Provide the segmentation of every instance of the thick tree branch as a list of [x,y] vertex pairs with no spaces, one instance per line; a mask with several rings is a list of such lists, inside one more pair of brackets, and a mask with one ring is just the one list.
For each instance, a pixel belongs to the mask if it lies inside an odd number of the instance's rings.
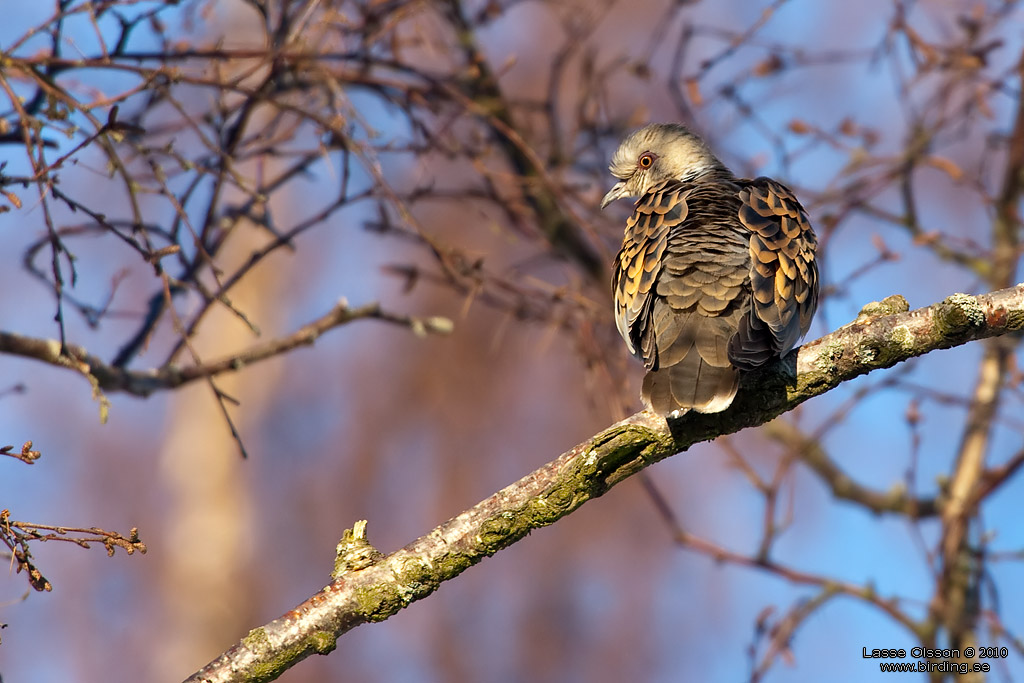
[[[739,396],[727,412],[711,415],[689,414],[670,423],[644,410],[605,430],[394,553],[377,558],[370,547],[356,548],[360,562],[348,562],[344,556],[331,584],[280,618],[250,632],[244,639],[187,680],[191,681],[271,680],[308,655],[333,651],[337,637],[361,623],[384,620],[410,603],[430,595],[443,582],[527,535],[531,530],[551,524],[647,466],[698,443],[768,421],[782,413],[853,378],[923,354],[976,340],[1024,330],[1024,283],[1011,288],[976,297],[957,294],[927,308],[887,315],[867,316],[804,346],[775,365],[745,377]],[[890,297],[878,310],[907,307],[901,297]],[[341,554],[351,552],[351,537]]]

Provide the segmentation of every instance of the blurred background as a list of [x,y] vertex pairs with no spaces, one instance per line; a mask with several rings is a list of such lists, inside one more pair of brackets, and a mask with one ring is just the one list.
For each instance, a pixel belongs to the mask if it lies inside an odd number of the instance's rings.
[[[140,533],[146,554],[29,541],[33,563],[53,588],[39,593],[13,567],[0,587],[0,675],[11,681],[181,680],[262,623],[277,617],[328,583],[338,538],[361,518],[375,547],[390,553],[638,408],[642,364],[629,357],[612,324],[609,274],[629,206],[596,207],[611,183],[606,164],[622,135],[650,121],[682,121],[704,136],[738,176],[772,175],[793,187],[815,221],[824,292],[810,339],[850,322],[865,304],[899,292],[917,309],[959,291],[979,294],[1021,281],[1019,216],[1024,152],[1022,7],[1011,1],[702,1],[160,2],[7,3],[0,29],[0,151],[0,331],[81,346],[116,373],[202,364],[282,341],[344,299],[353,307],[375,302],[397,320],[358,319],[211,381],[106,388],[110,419],[81,371],[27,358],[27,344],[5,337],[0,356],[0,446],[33,441],[36,464],[0,457],[0,504],[15,521]],[[679,454],[480,564],[385,622],[360,626],[340,639],[335,653],[302,661],[282,681],[863,681],[879,674],[861,649],[959,643],[1008,648],[989,680],[1024,680],[1024,529],[1020,524],[1024,419],[1019,338],[944,350],[846,384],[769,424]],[[935,511],[958,480],[976,493],[958,522]],[[404,317],[451,319],[451,335],[425,332]],[[683,541],[654,505],[660,495],[692,540]],[[829,591],[830,580],[864,589],[860,598]]]

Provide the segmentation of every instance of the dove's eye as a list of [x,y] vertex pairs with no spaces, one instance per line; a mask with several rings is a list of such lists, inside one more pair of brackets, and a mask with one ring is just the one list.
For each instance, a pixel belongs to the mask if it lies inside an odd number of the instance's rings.
[[654,154],[649,152],[645,152],[639,157],[638,162],[638,167],[645,169],[649,168],[653,165],[655,158]]

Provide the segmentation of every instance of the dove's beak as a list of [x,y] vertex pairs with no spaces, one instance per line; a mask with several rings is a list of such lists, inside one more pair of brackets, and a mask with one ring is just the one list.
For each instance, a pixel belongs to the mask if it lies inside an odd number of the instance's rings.
[[626,188],[626,181],[620,181],[615,184],[603,198],[600,204],[600,208],[603,209],[612,202],[623,197],[628,196],[628,192]]

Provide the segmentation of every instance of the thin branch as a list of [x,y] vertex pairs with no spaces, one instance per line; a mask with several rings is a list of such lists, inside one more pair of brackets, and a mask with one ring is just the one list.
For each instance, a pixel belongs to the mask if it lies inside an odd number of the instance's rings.
[[341,301],[326,314],[286,336],[268,341],[244,351],[221,359],[182,368],[171,365],[152,370],[134,371],[111,365],[91,354],[83,347],[72,344],[66,344],[62,355],[60,341],[28,337],[12,333],[0,331],[0,352],[35,359],[49,364],[72,369],[84,375],[100,390],[111,393],[122,392],[142,397],[148,396],[156,391],[176,388],[193,381],[239,370],[247,366],[287,352],[300,346],[311,345],[327,331],[356,320],[373,319],[409,328],[416,335],[451,333],[453,326],[449,319],[438,316],[421,317],[398,314],[384,310],[375,302],[351,309],[345,301]]
[[763,427],[766,436],[783,444],[797,453],[801,461],[809,467],[828,487],[835,498],[851,501],[867,508],[876,514],[884,512],[905,514],[912,519],[935,516],[940,508],[939,501],[933,498],[918,498],[911,495],[905,487],[895,487],[886,492],[874,490],[855,481],[833,461],[818,440],[804,435],[791,423],[781,420],[774,420]]
[[52,591],[52,585],[43,575],[34,562],[29,544],[35,542],[58,541],[71,543],[87,549],[94,543],[103,544],[109,556],[114,556],[116,548],[120,547],[130,555],[137,551],[144,555],[147,551],[147,546],[140,540],[137,528],[132,528],[127,536],[95,527],[85,528],[47,525],[11,520],[9,510],[4,509],[0,511],[0,542],[9,549],[12,564],[19,573],[24,571],[31,586],[38,591]]

